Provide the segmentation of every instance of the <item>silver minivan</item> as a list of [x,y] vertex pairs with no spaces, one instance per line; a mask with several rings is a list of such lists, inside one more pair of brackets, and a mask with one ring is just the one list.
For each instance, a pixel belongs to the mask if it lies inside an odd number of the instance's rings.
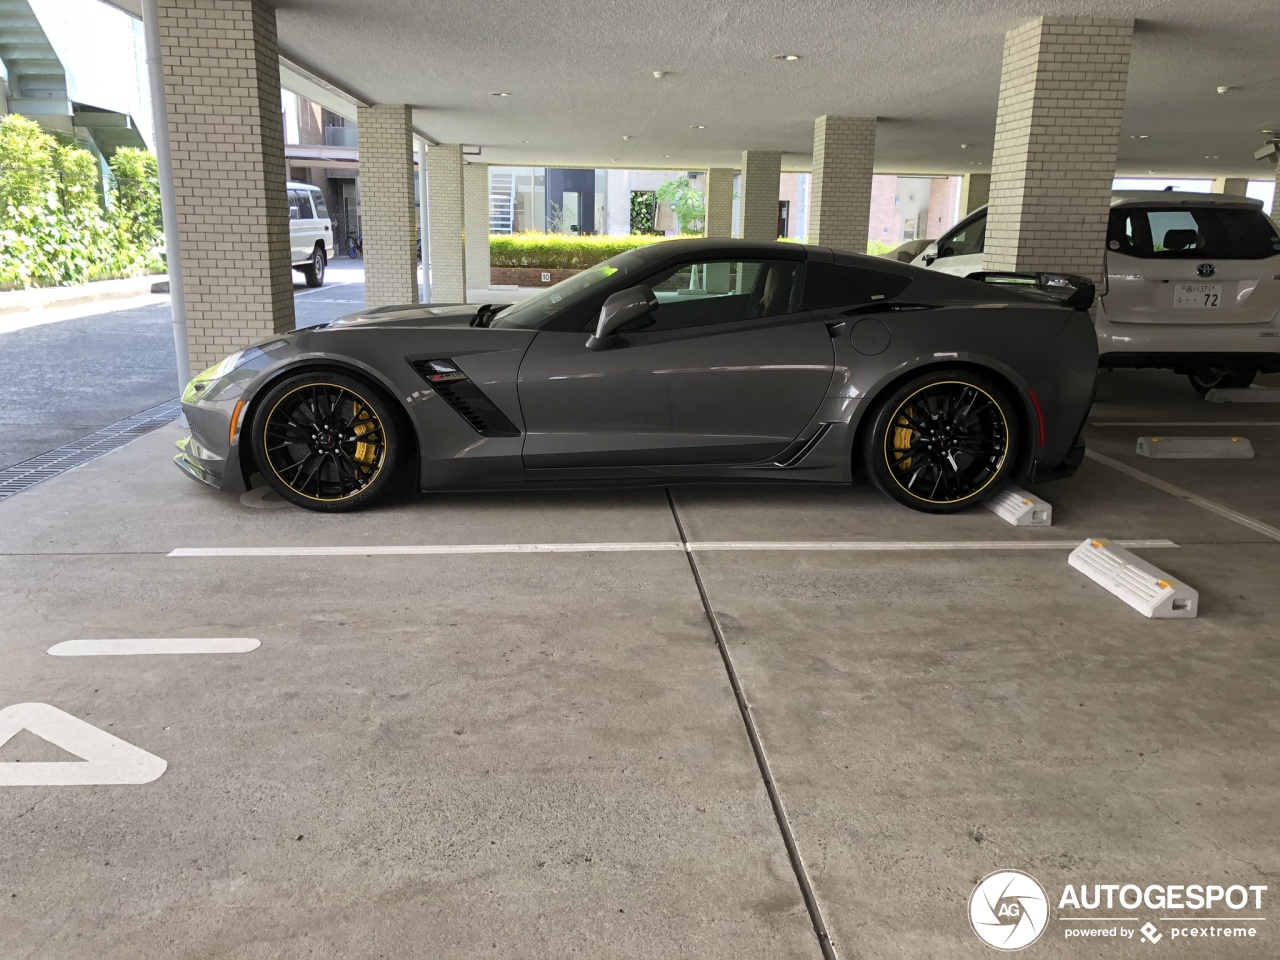
[[[1101,290],[1095,320],[1102,368],[1167,368],[1186,375],[1201,394],[1214,387],[1247,387],[1259,372],[1280,371],[1280,233],[1264,213],[1261,201],[1240,197],[1160,191],[1132,191],[1113,194],[1106,246],[1106,276]],[[915,264],[963,276],[983,269],[987,211],[985,207],[968,216],[920,255]]]

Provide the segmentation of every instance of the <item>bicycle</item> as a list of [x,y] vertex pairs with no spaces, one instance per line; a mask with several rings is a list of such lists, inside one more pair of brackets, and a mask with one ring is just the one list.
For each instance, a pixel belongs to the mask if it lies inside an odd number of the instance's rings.
[[362,234],[353,234],[348,235],[347,248],[347,254],[349,258],[355,259],[362,254]]

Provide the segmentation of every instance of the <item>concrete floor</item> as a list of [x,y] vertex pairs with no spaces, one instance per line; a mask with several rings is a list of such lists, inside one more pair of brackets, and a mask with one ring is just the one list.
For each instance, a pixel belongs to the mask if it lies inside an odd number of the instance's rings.
[[[142,786],[0,787],[0,957],[821,957],[820,947],[688,561],[681,549],[542,554],[166,557],[173,548],[562,543],[671,543],[681,538],[663,489],[401,496],[366,514],[323,516],[206,492],[169,465],[174,426],[0,503],[0,705],[47,702],[167,760],[167,772]],[[689,541],[1078,541],[1088,536],[1172,540],[1179,546],[1138,552],[1201,591],[1198,620],[1149,622],[1068,567],[1064,549],[902,551],[698,550],[693,553],[820,911],[841,958],[977,958],[995,955],[968,929],[967,900],[976,880],[999,868],[1028,870],[1055,896],[1065,883],[1269,884],[1280,871],[1276,590],[1280,541],[1089,459],[1075,479],[1035,488],[1055,506],[1053,529],[1013,530],[984,509],[945,519],[910,513],[867,489],[676,487],[671,494]],[[1273,526],[1280,526],[1280,407],[1209,405],[1169,374],[1104,374],[1089,430],[1090,449]],[[1157,949],[1136,939],[1075,942],[1055,901],[1048,930],[1028,957],[1178,956],[1275,958],[1280,948],[1265,901],[1256,939],[1173,944],[1167,911],[1127,911],[1129,930],[1151,919],[1166,932]],[[262,647],[244,654],[55,658],[44,651],[65,639],[133,637],[257,637]],[[1155,462],[1133,455],[1136,436],[1149,432],[1247,435],[1256,461]],[[0,762],[74,759],[27,731],[0,747]],[[1113,425],[1137,421],[1249,424],[1161,429]]]

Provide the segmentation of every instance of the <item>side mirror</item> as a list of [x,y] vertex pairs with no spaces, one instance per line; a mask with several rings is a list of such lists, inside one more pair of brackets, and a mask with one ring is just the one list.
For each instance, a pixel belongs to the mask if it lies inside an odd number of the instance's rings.
[[932,264],[938,257],[938,244],[934,242],[928,245],[923,252],[921,258],[922,262],[927,266]]
[[651,287],[647,285],[638,285],[610,295],[601,308],[595,333],[586,340],[586,348],[594,350],[601,350],[614,346],[617,340],[616,331],[630,321],[643,316],[658,305],[658,301]]

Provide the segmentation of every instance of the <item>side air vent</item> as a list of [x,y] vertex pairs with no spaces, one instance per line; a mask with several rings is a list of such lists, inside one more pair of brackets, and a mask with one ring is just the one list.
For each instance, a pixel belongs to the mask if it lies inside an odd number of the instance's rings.
[[452,360],[443,359],[409,360],[411,366],[451,408],[455,410],[479,435],[486,437],[514,437],[520,435],[520,431]]

